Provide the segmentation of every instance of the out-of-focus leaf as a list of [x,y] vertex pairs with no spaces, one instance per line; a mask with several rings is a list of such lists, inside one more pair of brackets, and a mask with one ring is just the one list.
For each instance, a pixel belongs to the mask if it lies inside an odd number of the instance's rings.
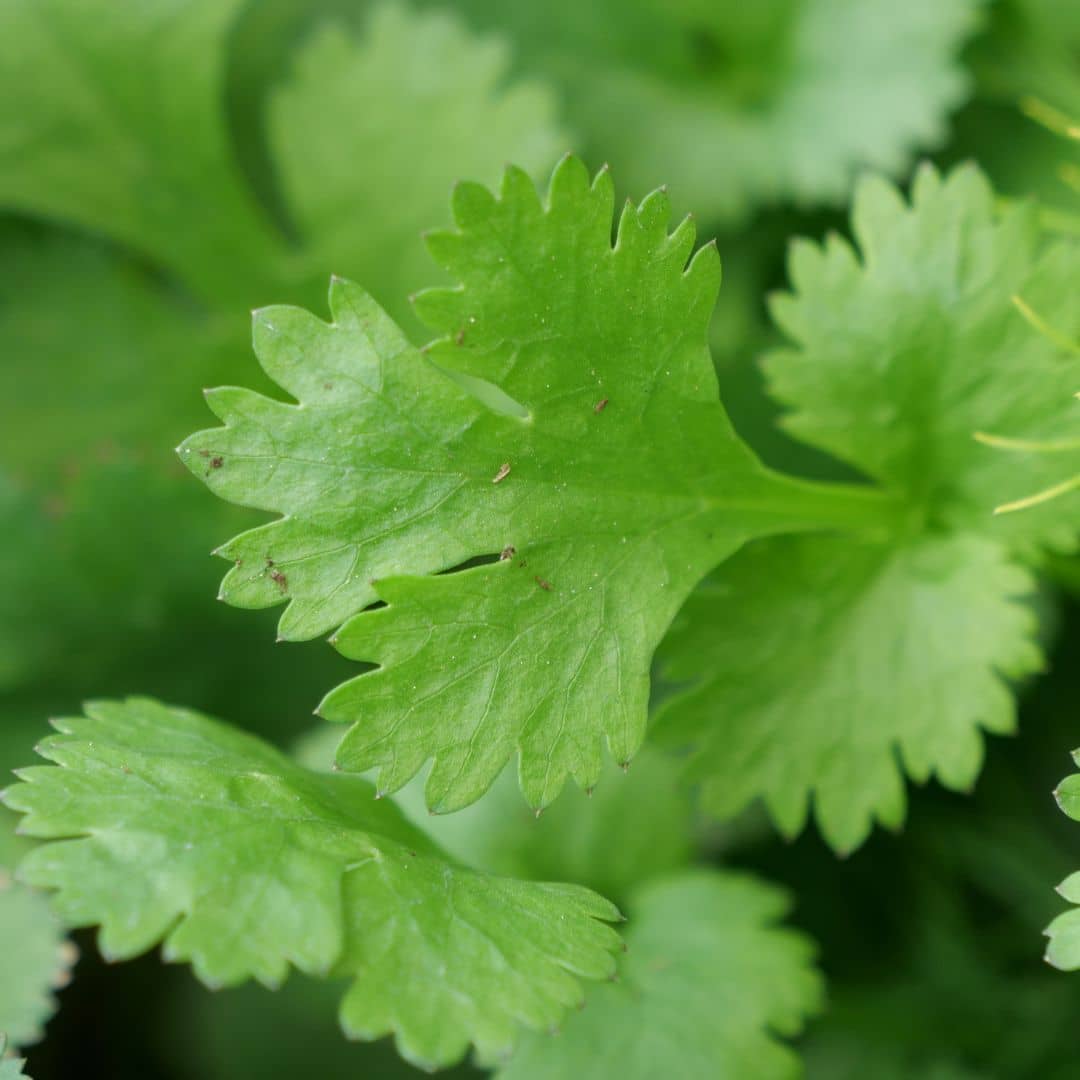
[[775,925],[788,906],[782,892],[748,876],[697,870],[642,886],[629,907],[628,951],[620,966],[620,982],[591,991],[584,1012],[570,1017],[557,1036],[528,1036],[511,1063],[497,1074],[500,1080],[612,1080],[650,1080],[661,1075],[729,1080],[794,1078],[802,1073],[798,1056],[781,1040],[799,1033],[806,1017],[822,1007],[822,980],[812,965],[813,946],[803,934]]
[[250,303],[251,265],[263,275],[276,264],[281,247],[246,192],[231,156],[222,111],[224,37],[242,0],[138,0],[119,6],[109,0],[5,0],[0,6],[0,85],[5,101],[18,101],[18,108],[5,108],[0,119],[0,205],[81,226],[119,240],[176,272],[197,295],[225,305]]
[[285,200],[306,244],[304,257],[321,283],[333,272],[367,284],[381,305],[411,330],[419,328],[405,299],[410,293],[432,281],[431,261],[421,242],[421,233],[446,219],[452,185],[462,178],[495,180],[508,160],[516,161],[532,175],[543,175],[566,147],[556,124],[553,96],[543,85],[506,82],[510,51],[502,38],[479,38],[446,11],[417,15],[397,5],[377,5],[355,37],[339,23],[319,28],[297,53],[294,74],[272,94],[269,110],[269,137]]
[[510,4],[489,0],[462,0],[461,7],[477,25],[506,30],[521,56],[521,68],[554,81],[565,97],[567,122],[585,137],[587,151],[609,161],[635,198],[666,178],[680,205],[712,218],[741,218],[752,206],[781,199],[839,202],[847,195],[856,170],[870,168],[896,174],[908,164],[913,150],[942,142],[949,112],[965,99],[969,83],[957,55],[976,24],[978,6],[970,0],[916,0],[899,5],[890,0],[758,0],[750,5],[733,0],[698,0],[536,4]]

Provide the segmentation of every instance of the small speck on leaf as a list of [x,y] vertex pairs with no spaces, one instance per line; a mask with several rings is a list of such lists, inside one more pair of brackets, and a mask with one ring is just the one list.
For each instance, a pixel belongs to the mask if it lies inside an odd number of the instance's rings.
[[511,466],[509,462],[504,462],[499,467],[497,472],[493,478],[491,483],[495,484],[499,483],[507,477],[511,470]]
[[596,403],[593,409],[594,413],[598,414],[604,411],[609,402],[609,399],[603,398]]
[[282,592],[287,592],[288,586],[286,575],[275,569],[270,575],[272,580],[278,585]]
[[551,583],[537,575],[533,578],[538,586],[545,591],[551,591],[552,587]]
[[516,549],[511,545],[507,545],[501,552],[499,557],[500,561],[506,561],[512,559],[516,553]]

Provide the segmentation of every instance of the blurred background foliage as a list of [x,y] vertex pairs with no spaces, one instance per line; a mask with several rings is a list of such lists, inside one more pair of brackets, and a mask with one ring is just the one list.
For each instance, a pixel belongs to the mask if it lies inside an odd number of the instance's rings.
[[[781,284],[788,239],[838,229],[854,175],[870,167],[904,180],[917,157],[978,160],[1006,198],[1037,198],[1051,227],[1071,229],[1080,163],[1019,107],[1030,96],[1080,118],[1080,5],[1053,0],[675,0],[559,0],[543,5],[476,0],[370,4],[345,0],[0,0],[0,774],[28,762],[49,718],[91,697],[139,692],[204,710],[290,746],[312,728],[311,708],[349,666],[322,642],[274,646],[273,612],[254,617],[213,602],[219,571],[209,549],[255,518],[208,497],[173,461],[172,446],[208,418],[199,388],[233,381],[268,389],[249,350],[247,308],[275,302],[303,303],[322,313],[330,273],[357,279],[421,342],[407,294],[439,280],[419,233],[447,221],[449,188],[460,177],[493,183],[507,160],[543,178],[562,151],[574,147],[595,168],[610,161],[624,194],[639,198],[661,182],[719,243],[726,274],[711,339],[725,401],[739,429],[769,462],[813,476],[826,466],[777,432],[755,361],[773,341],[764,298]],[[723,827],[698,822],[664,759],[644,755],[623,783],[604,785],[592,800],[570,791],[537,823],[508,782],[466,812],[430,823],[412,788],[401,799],[453,852],[499,872],[585,882],[624,902],[636,883],[697,858],[758,870],[797,897],[793,920],[817,937],[831,1003],[801,1043],[811,1078],[1074,1078],[1080,983],[1042,965],[1038,932],[1061,906],[1049,887],[1074,867],[1077,837],[1048,796],[1080,734],[1076,564],[1057,565],[1066,592],[1049,675],[1024,698],[1019,737],[996,741],[972,798],[918,790],[902,837],[879,832],[851,859],[839,862],[812,833],[785,845],[755,812]],[[333,1019],[337,988],[295,978],[277,995],[251,987],[212,995],[155,957],[108,970],[89,941],[45,1042],[27,1048],[31,1076],[170,1077],[411,1076],[389,1046],[347,1045]],[[308,761],[327,761],[333,735],[320,730],[299,744]]]

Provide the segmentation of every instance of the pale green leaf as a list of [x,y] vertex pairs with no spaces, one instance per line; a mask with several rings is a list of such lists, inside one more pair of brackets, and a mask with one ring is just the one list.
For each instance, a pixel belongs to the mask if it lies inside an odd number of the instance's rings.
[[[1070,473],[1069,455],[1009,452],[975,441],[976,432],[1038,442],[1075,436],[1078,409],[1073,396],[1080,383],[1080,356],[1034,328],[1012,300],[1018,296],[1062,337],[1078,337],[1080,319],[1073,286],[1080,272],[1080,247],[1063,244],[1040,258],[1034,215],[1024,212],[998,213],[991,188],[978,170],[968,165],[944,177],[924,166],[915,178],[910,206],[886,181],[869,178],[858,187],[852,218],[860,252],[833,235],[822,246],[797,241],[789,258],[793,292],[774,298],[773,316],[794,344],[766,360],[772,393],[792,410],[783,421],[790,432],[902,493],[917,515],[913,525],[973,529],[1009,542],[1037,541],[1072,546],[1080,523],[1080,497],[1020,513],[992,516],[994,507],[1046,487]],[[1071,458],[1080,472],[1080,450]]]
[[804,826],[812,799],[816,820],[831,846],[847,852],[863,842],[875,821],[896,829],[905,815],[904,772],[921,783],[933,775],[951,789],[970,790],[983,762],[981,730],[1002,733],[1013,730],[1016,708],[1006,680],[1039,669],[1041,656],[1033,641],[1034,615],[1019,599],[1034,588],[1029,574],[1007,562],[997,544],[972,536],[926,538],[901,545],[861,543],[855,539],[822,536],[773,539],[749,546],[724,565],[691,597],[659,653],[665,676],[692,686],[662,704],[656,725],[663,740],[696,747],[687,775],[700,784],[705,808],[725,819],[761,796],[783,832],[791,836]]
[[781,1039],[799,1033],[806,1017],[821,1008],[824,986],[812,963],[814,948],[805,935],[776,925],[789,905],[782,892],[751,877],[728,872],[693,871],[642,886],[629,909],[628,951],[620,966],[620,982],[590,991],[585,1011],[570,1018],[556,1037],[530,1036],[510,1064],[498,1073],[499,1080],[611,1080],[649,1080],[661,1076],[731,1080],[774,1080],[802,1075],[798,1058]]
[[13,862],[17,849],[10,831],[14,825],[7,813],[0,813],[0,968],[0,1059],[3,1055],[3,1036],[7,1038],[15,1048],[38,1041],[42,1034],[42,1025],[55,1010],[54,990],[66,985],[76,954],[73,946],[64,940],[63,933],[44,896],[12,880]]
[[794,344],[766,359],[772,391],[789,409],[784,426],[797,437],[866,473],[906,503],[906,520],[886,544],[834,537],[775,540],[738,555],[684,609],[683,621],[664,649],[669,679],[689,685],[664,706],[664,737],[697,749],[689,774],[702,782],[707,804],[721,816],[762,795],[785,834],[801,829],[813,799],[818,822],[831,845],[846,851],[863,842],[874,820],[898,828],[905,813],[904,772],[921,782],[933,775],[950,788],[969,789],[982,765],[981,730],[1010,732],[1016,710],[1006,681],[1039,670],[1034,620],[1021,601],[1034,585],[1014,560],[1038,545],[1072,546],[1080,523],[1080,499],[1065,498],[1022,514],[994,515],[995,506],[1058,481],[1067,465],[1056,455],[1002,449],[975,440],[976,431],[1037,440],[1072,436],[1077,418],[1071,391],[1080,383],[1080,357],[1031,325],[1014,302],[1016,294],[1068,334],[1080,319],[1067,286],[1080,268],[1080,250],[1061,245],[1040,257],[1034,219],[1024,211],[1000,214],[985,178],[968,166],[943,177],[926,167],[916,177],[910,205],[883,179],[867,179],[858,188],[852,218],[860,252],[834,235],[820,245],[797,242],[789,260],[794,292],[774,298],[773,315]]
[[108,959],[129,958],[162,941],[167,959],[190,962],[201,980],[214,987],[255,978],[271,987],[281,982],[291,966],[313,975],[355,978],[342,1006],[342,1025],[354,1037],[375,1038],[394,1032],[402,1055],[428,1067],[452,1062],[473,1042],[484,1060],[508,1054],[519,1024],[547,1029],[581,996],[578,979],[609,975],[617,936],[600,921],[618,918],[612,905],[581,887],[516,881],[473,872],[452,862],[388,802],[375,802],[371,785],[356,777],[318,774],[298,766],[261,741],[192,712],[136,699],[88,706],[86,717],[57,721],[59,733],[39,748],[56,766],[29,767],[4,795],[9,806],[24,813],[23,831],[47,841],[24,858],[19,873],[29,884],[56,890],[54,906],[72,926],[100,925],[99,946]]
[[[334,640],[344,655],[382,665],[328,695],[321,712],[332,720],[357,721],[339,749],[338,762],[354,771],[380,766],[379,787],[395,791],[434,757],[426,791],[431,808],[452,811],[478,798],[517,751],[522,790],[535,807],[552,801],[570,774],[584,788],[596,783],[605,740],[619,763],[630,759],[644,736],[650,657],[674,614],[701,576],[751,536],[796,529],[881,525],[893,509],[870,492],[797,483],[768,472],[736,437],[721,406],[705,337],[720,275],[715,249],[703,248],[689,261],[695,237],[689,220],[667,234],[667,198],[659,192],[623,212],[614,248],[611,241],[612,184],[604,170],[591,183],[580,161],[567,157],[554,172],[546,204],[520,170],[508,169],[499,199],[477,184],[460,184],[453,199],[458,231],[432,235],[432,250],[461,286],[422,293],[420,312],[445,337],[423,356],[361,289],[336,280],[331,289],[331,325],[292,307],[257,313],[254,345],[264,369],[300,403],[286,404],[230,387],[207,398],[227,427],[194,435],[180,449],[184,460],[218,495],[285,516],[224,545],[220,553],[235,564],[223,583],[221,597],[244,608],[289,602],[279,627],[283,638],[309,637],[347,621]],[[485,556],[487,564],[452,574],[437,573]]]
[[949,112],[966,98],[969,80],[957,56],[976,25],[979,5],[971,0],[916,0],[901,4],[886,0],[758,0],[750,5],[733,0],[696,0],[588,3],[509,4],[488,0],[463,0],[461,6],[477,25],[499,28],[512,36],[523,69],[552,80],[565,94],[567,121],[584,137],[587,151],[609,161],[634,194],[650,190],[660,176],[669,180],[681,204],[709,217],[739,218],[755,205],[780,199],[839,202],[847,196],[856,171],[868,167],[895,174],[907,167],[913,150],[943,142]]

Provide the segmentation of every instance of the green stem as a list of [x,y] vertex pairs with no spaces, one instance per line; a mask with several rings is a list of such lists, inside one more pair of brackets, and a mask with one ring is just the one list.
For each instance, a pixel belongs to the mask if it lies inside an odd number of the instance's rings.
[[759,535],[824,531],[856,532],[885,538],[911,527],[913,510],[909,503],[899,495],[868,485],[814,481],[792,477],[767,469],[766,473],[774,486],[776,521]]

